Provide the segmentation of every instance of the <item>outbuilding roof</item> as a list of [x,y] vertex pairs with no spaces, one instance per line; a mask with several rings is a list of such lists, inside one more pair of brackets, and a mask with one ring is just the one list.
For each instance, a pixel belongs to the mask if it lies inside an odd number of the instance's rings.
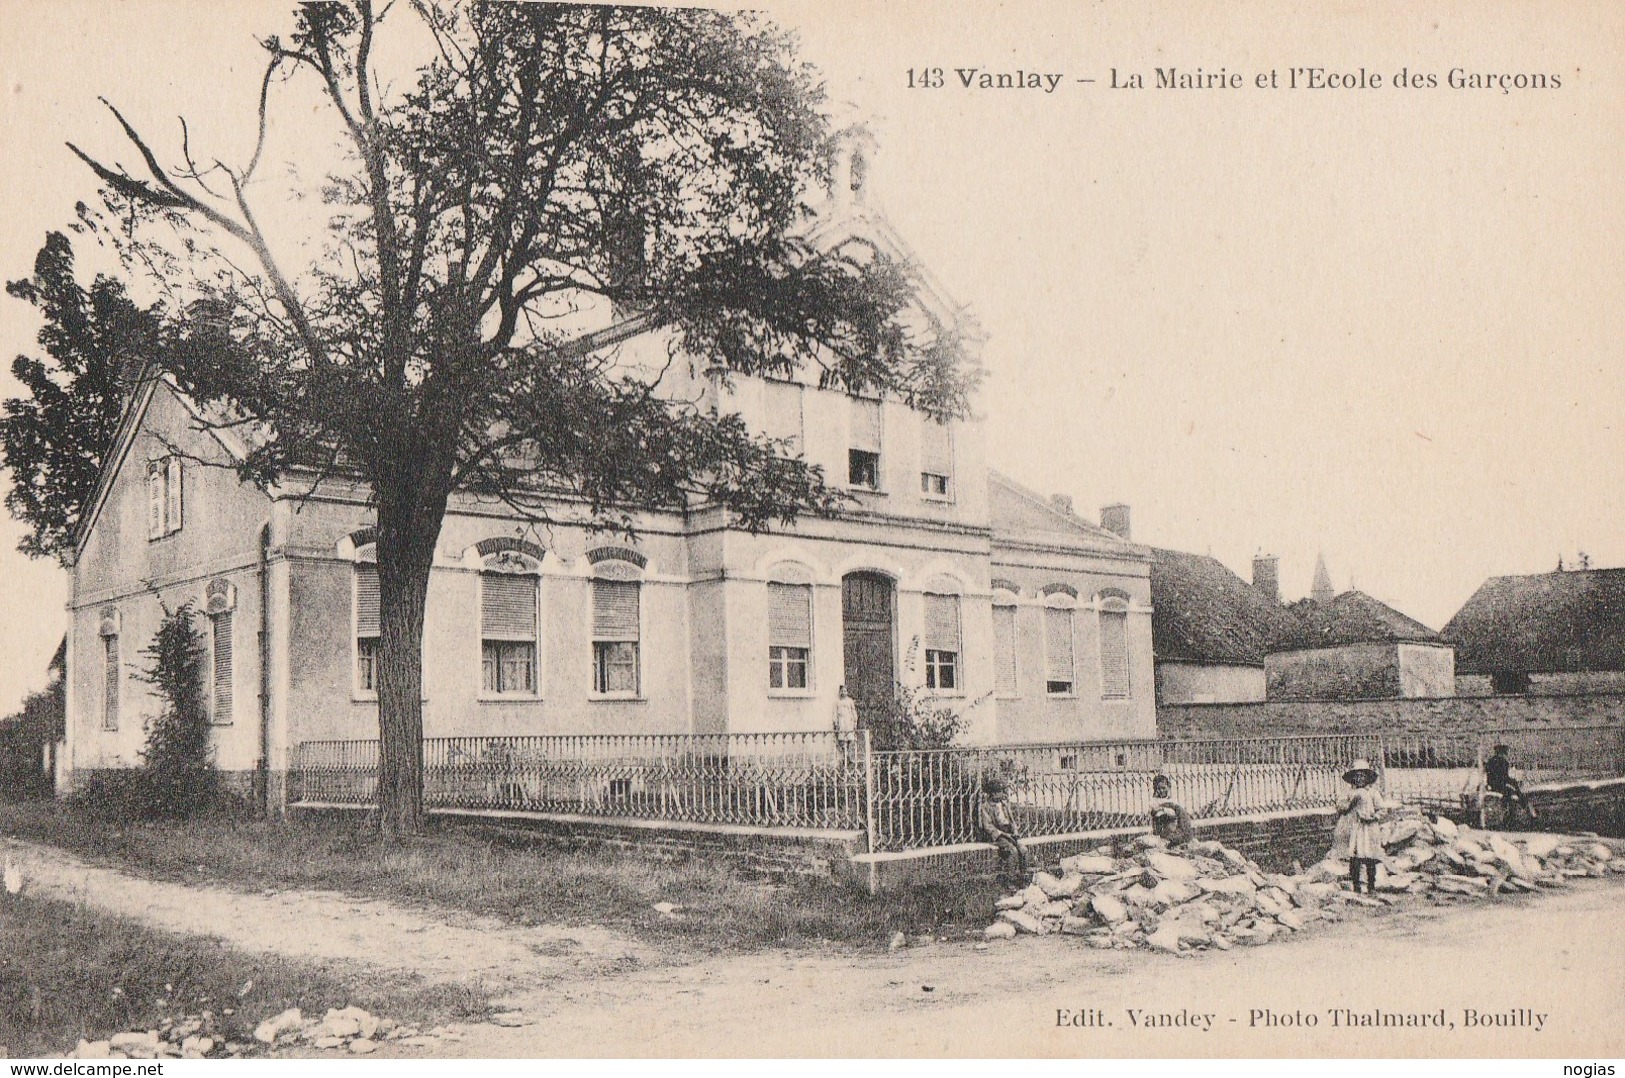
[[1457,671],[1461,673],[1599,671],[1625,671],[1625,567],[1488,578],[1442,630],[1457,645]]

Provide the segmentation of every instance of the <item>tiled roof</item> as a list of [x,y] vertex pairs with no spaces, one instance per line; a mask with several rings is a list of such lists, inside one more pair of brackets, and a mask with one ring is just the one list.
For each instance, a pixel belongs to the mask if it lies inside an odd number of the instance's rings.
[[1152,626],[1155,657],[1160,660],[1261,665],[1270,641],[1292,624],[1293,616],[1286,607],[1269,599],[1214,558],[1153,547],[1151,568]]
[[1442,630],[1457,645],[1457,671],[1461,673],[1595,671],[1625,671],[1625,568],[1490,577]]
[[1281,651],[1333,647],[1360,643],[1395,642],[1442,643],[1441,636],[1421,623],[1360,591],[1350,589],[1325,603],[1303,598],[1290,606],[1295,618],[1284,631],[1274,638],[1270,651]]

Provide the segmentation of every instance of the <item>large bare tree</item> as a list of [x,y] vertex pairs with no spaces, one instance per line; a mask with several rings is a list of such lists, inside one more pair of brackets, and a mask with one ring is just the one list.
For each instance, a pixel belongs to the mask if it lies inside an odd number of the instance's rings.
[[[718,416],[613,363],[604,345],[631,328],[660,332],[673,350],[727,375],[814,372],[820,385],[898,397],[938,416],[963,412],[969,389],[953,331],[912,315],[909,269],[884,257],[817,250],[804,243],[809,196],[827,176],[833,146],[816,73],[797,59],[794,39],[753,16],[708,11],[530,3],[416,4],[395,14],[432,46],[393,94],[375,64],[388,8],[357,0],[301,4],[289,34],[266,38],[256,148],[246,164],[201,163],[187,139],[167,164],[150,140],[110,104],[140,162],[129,166],[73,148],[102,181],[104,199],[128,227],[123,241],[165,276],[216,265],[171,312],[158,361],[223,423],[250,423],[257,434],[243,475],[265,485],[299,474],[354,476],[372,491],[380,588],[380,816],[386,832],[412,832],[421,826],[421,642],[431,561],[450,496],[460,489],[502,499],[532,520],[567,502],[596,526],[630,528],[634,509],[721,505],[742,528],[760,529],[841,503],[818,469],[725,414]],[[255,201],[268,128],[285,80],[311,79],[345,153],[319,186],[331,215],[321,253],[285,266]],[[181,234],[186,258],[163,260]]]

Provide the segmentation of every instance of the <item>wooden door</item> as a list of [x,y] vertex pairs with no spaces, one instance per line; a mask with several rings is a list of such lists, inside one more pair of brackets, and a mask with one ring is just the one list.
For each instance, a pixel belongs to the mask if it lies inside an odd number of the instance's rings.
[[843,642],[846,690],[857,702],[861,717],[866,718],[877,704],[889,698],[894,691],[895,671],[894,625],[895,589],[889,578],[874,573],[853,573],[843,578]]

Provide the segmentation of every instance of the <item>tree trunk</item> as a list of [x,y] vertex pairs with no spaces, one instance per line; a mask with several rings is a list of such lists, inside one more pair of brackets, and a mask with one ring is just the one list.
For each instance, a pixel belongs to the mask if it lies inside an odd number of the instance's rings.
[[404,835],[421,831],[423,823],[423,702],[422,645],[428,584],[447,499],[445,493],[436,497],[426,489],[436,486],[432,480],[416,484],[411,478],[378,488],[377,554],[380,608],[380,637],[377,681],[380,733],[378,796],[381,829],[385,834]]

